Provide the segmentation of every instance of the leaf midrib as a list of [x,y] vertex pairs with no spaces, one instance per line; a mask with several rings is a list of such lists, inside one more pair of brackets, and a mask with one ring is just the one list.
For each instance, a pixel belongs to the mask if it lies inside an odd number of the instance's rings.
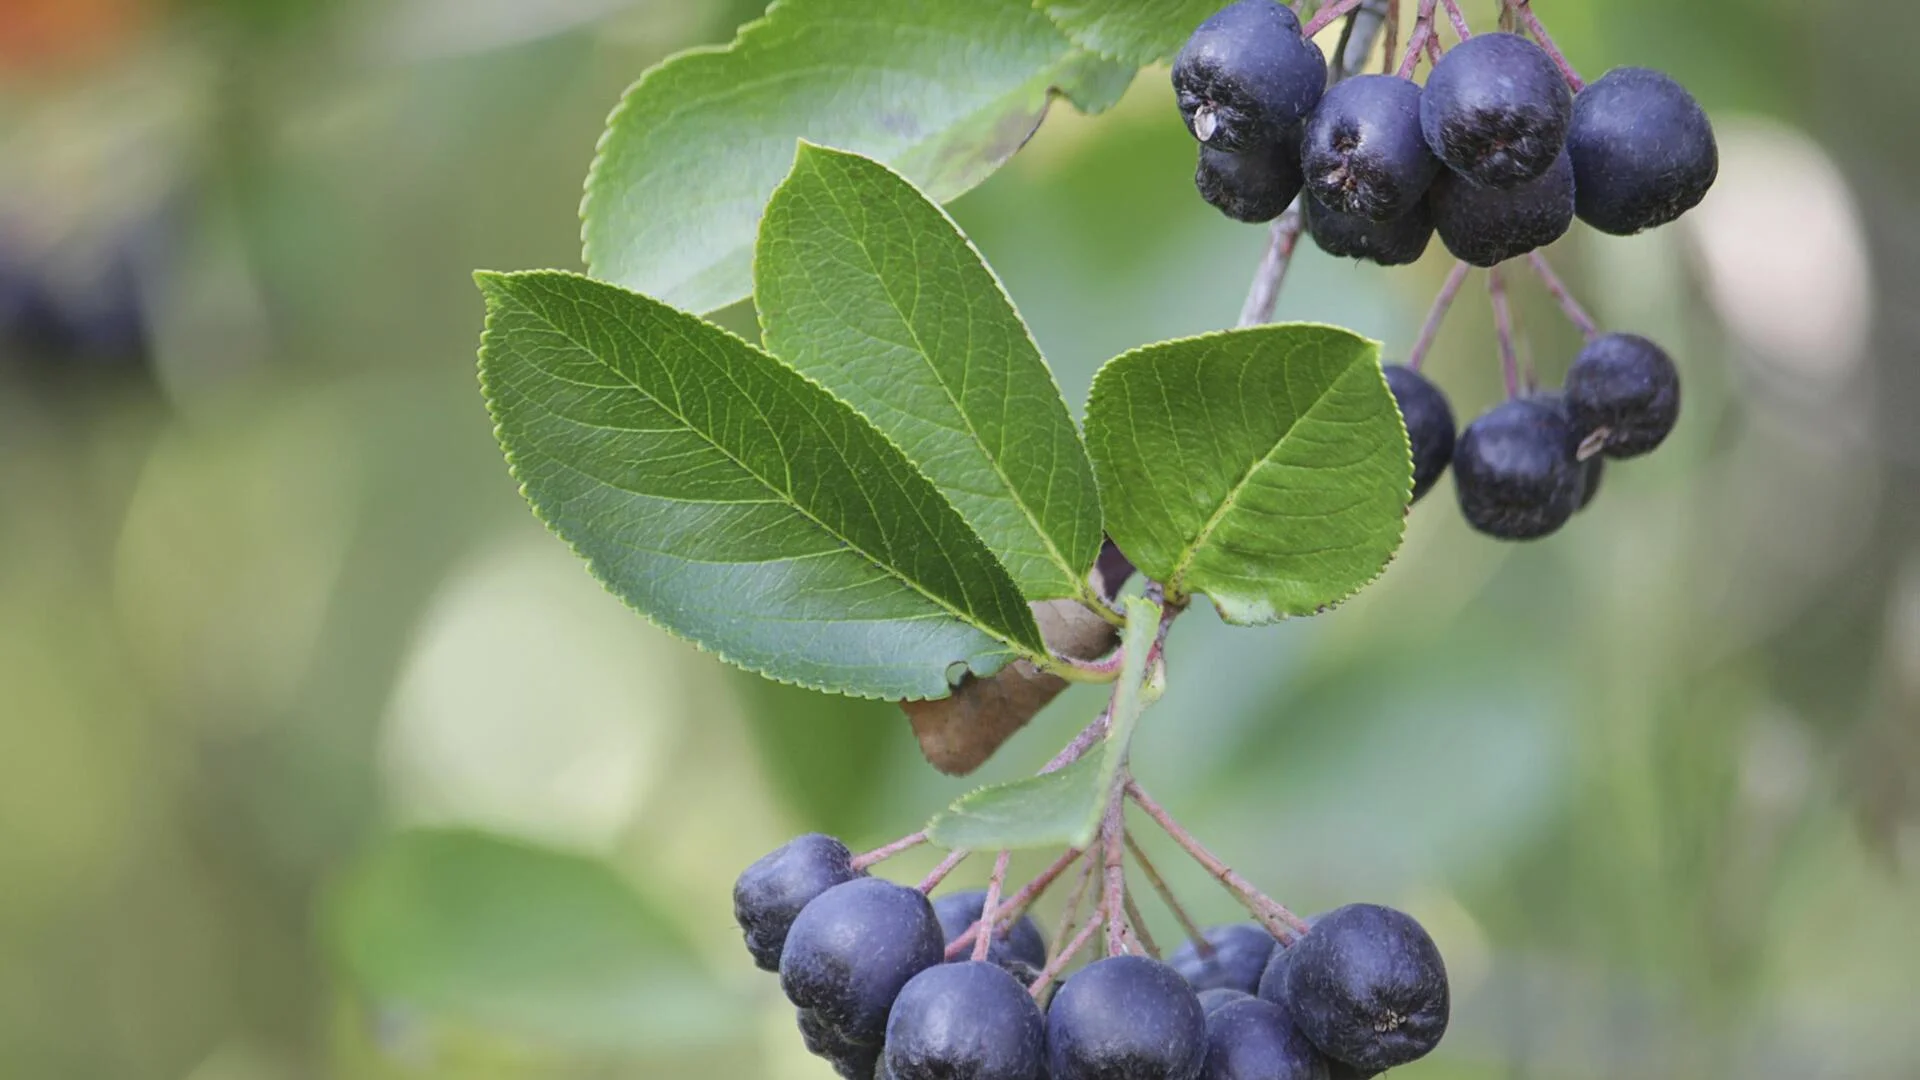
[[[656,405],[777,496],[781,502],[874,566],[944,610],[993,639],[1026,655],[1029,651],[1024,644],[987,625],[970,608],[964,611],[936,595],[826,524],[796,501],[789,492],[783,491],[667,403],[649,392],[565,329],[515,296],[512,300],[520,309],[592,359],[622,383]],[[834,452],[850,471],[857,471],[836,442]],[[751,405],[764,421],[765,417],[758,404],[743,394],[741,400]],[[916,508],[915,515],[932,533],[936,532]],[[751,349],[751,345],[741,341],[742,346]]]
[[[896,295],[893,286],[876,261],[873,251],[853,226],[853,221],[838,193],[828,184],[828,190],[841,217],[847,223],[852,241],[860,251],[910,338],[922,365],[928,370],[964,425],[967,437],[973,442],[1026,521],[1045,546],[1047,558],[1059,571],[1071,589],[1080,576],[1068,562],[1053,539],[984,441],[972,419],[934,363],[915,323]],[[967,337],[970,346],[973,340],[973,322],[969,312]],[[996,280],[995,285],[1011,310],[1012,303]],[[1074,589],[1068,596],[1079,596],[1082,590]],[[816,165],[814,174],[825,179]],[[967,249],[973,252],[972,244],[966,243]],[[973,356],[971,347],[966,354]],[[1012,316],[1018,322],[1018,313]]]
[[1181,593],[1184,579],[1200,550],[1234,508],[1241,493],[1254,475],[1274,457],[1300,425],[1313,415],[1315,410],[1331,397],[1335,387],[1359,361],[1355,360],[1345,365],[1292,421],[1267,452],[1254,460],[1229,489],[1208,519],[1176,559],[1168,584],[1169,589]]

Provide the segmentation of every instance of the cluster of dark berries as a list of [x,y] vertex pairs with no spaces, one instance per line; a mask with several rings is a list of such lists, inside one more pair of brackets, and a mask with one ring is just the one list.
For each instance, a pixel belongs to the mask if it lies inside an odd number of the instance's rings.
[[[1491,269],[1559,240],[1577,217],[1605,233],[1630,235],[1671,222],[1702,200],[1718,174],[1717,147],[1709,120],[1692,96],[1668,75],[1642,68],[1618,68],[1575,94],[1554,56],[1530,39],[1507,32],[1471,36],[1438,58],[1423,88],[1409,78],[1426,38],[1417,34],[1399,74],[1342,78],[1327,88],[1327,62],[1290,9],[1274,0],[1240,0],[1201,24],[1176,59],[1173,78],[1181,112],[1201,148],[1196,183],[1206,201],[1240,221],[1269,222],[1299,199],[1304,227],[1327,253],[1395,266],[1420,259],[1435,233],[1462,263]],[[1553,533],[1596,496],[1606,457],[1633,457],[1654,449],[1674,427],[1679,407],[1678,374],[1668,354],[1644,337],[1596,334],[1568,297],[1564,299],[1591,340],[1572,365],[1561,393],[1522,393],[1509,366],[1509,398],[1458,433],[1446,396],[1412,366],[1390,366],[1385,373],[1408,426],[1414,461],[1414,499],[1422,497],[1452,462],[1461,509],[1472,527],[1503,540],[1533,539]],[[1512,339],[1502,324],[1502,347],[1511,358]]]
[[1655,343],[1632,334],[1608,334],[1592,339],[1574,359],[1561,392],[1534,392],[1510,398],[1475,419],[1456,437],[1453,413],[1443,392],[1420,373],[1402,365],[1389,365],[1384,373],[1406,421],[1414,462],[1414,500],[1427,494],[1451,462],[1460,509],[1471,527],[1501,540],[1530,540],[1552,534],[1593,501],[1600,487],[1606,458],[1631,458],[1651,451],[1665,439],[1677,422],[1680,400],[1678,373],[1671,358]]
[[1411,917],[1390,908],[1351,904],[1310,921],[1313,929],[1286,947],[1254,924],[1217,927],[1175,953],[1167,965],[1132,953],[1096,960],[1055,985],[1040,932],[1027,916],[995,932],[985,962],[946,953],[979,920],[986,896],[979,891],[952,893],[931,901],[920,891],[866,875],[836,839],[803,835],[746,869],[735,886],[735,914],[757,965],[778,972],[807,1047],[846,1077],[881,1080],[1312,1080],[1367,1077],[1423,1056],[1438,1043],[1448,1023],[1449,993],[1443,962],[1431,938]]
[[1718,174],[1717,148],[1709,120],[1691,95],[1673,79],[1647,68],[1616,68],[1575,96],[1547,51],[1516,33],[1487,33],[1470,38],[1441,56],[1424,87],[1397,75],[1359,75],[1327,87],[1328,64],[1290,9],[1274,0],[1241,0],[1202,23],[1175,60],[1173,79],[1181,112],[1201,147],[1196,182],[1203,198],[1229,216],[1249,223],[1273,220],[1301,195],[1307,230],[1328,253],[1397,266],[1420,258],[1436,231],[1455,257],[1488,268],[1552,243],[1565,234],[1576,216],[1601,231],[1626,236],[1670,222],[1700,202]]

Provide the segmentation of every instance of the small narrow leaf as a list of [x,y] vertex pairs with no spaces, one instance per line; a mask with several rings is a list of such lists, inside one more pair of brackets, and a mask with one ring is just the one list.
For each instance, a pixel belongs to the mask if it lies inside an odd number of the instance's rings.
[[766,208],[755,261],[755,298],[769,350],[846,401],[874,422],[930,478],[1009,570],[1028,598],[1036,600],[1082,596],[1103,536],[1097,488],[1078,430],[1028,329],[983,259],[943,211],[887,167],[857,155],[802,143],[793,168]]
[[541,518],[579,551],[606,586],[653,620],[740,665],[777,679],[859,696],[925,698],[947,694],[958,664],[987,675],[1017,655],[1045,655],[1033,614],[1005,570],[940,494],[881,433],[845,403],[773,358],[708,323],[644,297],[570,273],[478,274],[489,309],[481,360],[483,390],[515,474]]
[[779,0],[725,48],[683,52],[646,73],[626,94],[603,135],[582,205],[585,257],[594,275],[658,297],[682,309],[705,312],[744,298],[751,288],[751,253],[761,208],[785,172],[797,137],[854,149],[896,166],[936,199],[952,199],[992,174],[1036,130],[1056,90],[1089,110],[1110,104],[1133,70],[1078,48],[1027,0]]
[[1142,572],[1166,585],[1170,599],[1204,593],[1229,623],[1254,624],[1315,612],[1349,596],[1381,573],[1401,540],[1411,484],[1411,458],[1404,427],[1378,363],[1378,346],[1341,328],[1282,324],[1156,344],[1121,356],[1098,372],[1088,406],[1087,433],[1112,537]]
[[1083,848],[1091,843],[1127,755],[1143,705],[1142,693],[1148,672],[1148,658],[1160,621],[1161,607],[1141,597],[1126,598],[1127,624],[1122,636],[1123,661],[1109,709],[1109,728],[1105,740],[1071,765],[1057,771],[976,790],[960,799],[929,821],[928,833],[933,842],[945,847],[993,850],[1062,845]]
[[573,1046],[615,1048],[684,1040],[732,1011],[730,995],[702,974],[693,949],[676,928],[611,868],[595,860],[476,831],[435,829],[402,833],[384,842],[350,870],[329,895],[326,924],[333,959],[350,985],[376,1002]]
[[1036,0],[1048,14],[1076,43],[1103,55],[1134,64],[1145,64],[1172,57],[1200,23],[1225,6],[1228,0]]

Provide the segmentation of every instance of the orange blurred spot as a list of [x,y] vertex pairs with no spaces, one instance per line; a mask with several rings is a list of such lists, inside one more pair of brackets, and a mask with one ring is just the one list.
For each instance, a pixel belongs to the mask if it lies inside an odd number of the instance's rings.
[[0,68],[23,68],[49,66],[98,56],[128,41],[145,21],[150,0],[0,0]]

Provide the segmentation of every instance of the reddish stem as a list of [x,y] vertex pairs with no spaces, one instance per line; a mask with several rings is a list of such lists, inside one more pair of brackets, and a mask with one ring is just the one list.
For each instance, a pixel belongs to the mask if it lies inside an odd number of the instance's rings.
[[1558,46],[1540,19],[1533,12],[1530,0],[1509,0],[1508,9],[1515,11],[1539,45],[1551,58],[1572,90],[1577,93],[1585,88],[1585,82]]
[[1336,2],[1324,5],[1307,21],[1302,30],[1303,37],[1311,39],[1338,19],[1353,12],[1364,0],[1336,0]]
[[1386,17],[1384,21],[1383,62],[1383,74],[1394,74],[1394,58],[1398,51],[1399,25],[1402,13],[1401,0],[1388,0]]
[[872,866],[917,847],[927,842],[928,836],[924,830],[906,836],[853,858],[850,865],[856,871],[866,870]]
[[1045,989],[1089,942],[1095,934],[1108,919],[1104,912],[1096,911],[1085,927],[1062,949],[1055,954],[1029,987],[1030,994],[1037,999],[1041,997]]
[[[1001,894],[1009,867],[1011,852],[1003,849],[998,855],[989,880],[980,918],[977,923],[982,929],[993,926],[999,910]],[[972,961],[986,962],[994,933],[976,931],[976,938],[973,948]]]
[[1406,366],[1415,371],[1421,370],[1426,358],[1437,338],[1438,333],[1469,273],[1471,268],[1465,261],[1457,261],[1445,280],[1431,307],[1417,339],[1409,353]]
[[1161,959],[1162,953],[1152,936],[1143,917],[1137,908],[1135,898],[1131,892],[1125,892],[1123,896],[1129,930],[1147,955],[1156,960]]
[[1498,266],[1489,270],[1488,285],[1493,312],[1504,381],[1509,398],[1517,396],[1520,388],[1517,358],[1515,350],[1511,314],[1503,271]]
[[[1069,849],[1052,864],[1011,896],[995,913],[996,922],[1010,925],[1047,891],[1060,875],[1081,858],[1084,852],[1078,849]],[[986,919],[984,915],[947,945],[946,956],[949,960],[956,957],[976,942],[985,928]],[[1077,905],[1079,898],[1077,894],[1069,907]],[[997,931],[1004,937],[1005,928],[1000,926]]]
[[1307,924],[1296,915],[1266,895],[1216,857],[1176,821],[1134,781],[1129,778],[1126,789],[1128,796],[1198,863],[1206,869],[1225,887],[1284,945],[1308,930]]
[[929,894],[943,882],[957,866],[967,858],[970,852],[965,848],[952,851],[938,864],[917,887],[924,894]]
[[1458,0],[1440,0],[1443,6],[1459,40],[1463,42],[1471,39],[1473,33],[1467,20],[1459,6]]
[[1123,911],[1125,892],[1122,836],[1124,828],[1123,803],[1124,786],[1116,784],[1103,819],[1100,834],[1102,843],[1104,872],[1103,907],[1108,915],[1108,956],[1120,955],[1124,950],[1122,931],[1125,920],[1118,915]]
[[1174,915],[1194,947],[1197,954],[1204,959],[1211,957],[1216,948],[1205,936],[1203,930],[1186,910],[1129,831],[1124,834],[1125,842],[1141,871],[1163,902]]
[[1438,0],[1421,0],[1417,10],[1414,28],[1410,35],[1406,51],[1401,61],[1398,73],[1400,78],[1411,79],[1426,48],[1435,36],[1435,19]]
[[1097,862],[1089,857],[1085,862],[1067,902],[1063,908],[1061,918],[1050,941],[1049,955],[1057,954],[1064,946],[1076,923],[1079,909],[1091,885]]
[[1302,215],[1297,205],[1284,212],[1271,226],[1269,244],[1254,279],[1237,325],[1242,328],[1261,325],[1272,321],[1280,291],[1304,227]]
[[1589,342],[1601,335],[1594,321],[1574,297],[1543,254],[1537,251],[1528,256],[1530,265],[1567,317]]

